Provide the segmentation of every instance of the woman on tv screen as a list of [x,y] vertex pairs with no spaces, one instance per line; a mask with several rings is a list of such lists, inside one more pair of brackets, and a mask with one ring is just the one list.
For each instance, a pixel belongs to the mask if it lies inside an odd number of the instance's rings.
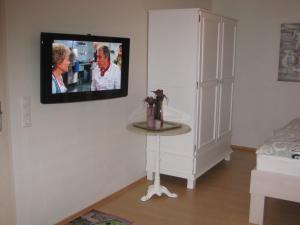
[[70,52],[69,48],[62,44],[54,43],[52,46],[52,94],[63,93],[67,92],[67,89],[63,81],[62,74],[68,72],[69,65],[70,63],[69,58]]

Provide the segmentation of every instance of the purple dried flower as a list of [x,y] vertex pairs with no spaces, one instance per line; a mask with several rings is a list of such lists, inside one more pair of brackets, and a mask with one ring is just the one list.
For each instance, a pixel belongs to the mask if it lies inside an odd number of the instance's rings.
[[149,96],[145,98],[144,101],[145,102],[150,106],[153,106],[155,103],[156,102],[155,98],[151,97],[153,96],[149,97]]
[[157,101],[163,101],[164,98],[168,99],[167,98],[167,96],[163,93],[163,89],[158,89],[154,91],[152,91],[156,96]]

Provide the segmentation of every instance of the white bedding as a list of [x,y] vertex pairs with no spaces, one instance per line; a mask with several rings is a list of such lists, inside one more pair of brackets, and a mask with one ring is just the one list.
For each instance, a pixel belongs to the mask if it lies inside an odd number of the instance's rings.
[[293,120],[284,127],[274,131],[274,135],[266,140],[264,144],[257,150],[257,170],[261,170],[265,171],[278,173],[300,177],[300,118]]

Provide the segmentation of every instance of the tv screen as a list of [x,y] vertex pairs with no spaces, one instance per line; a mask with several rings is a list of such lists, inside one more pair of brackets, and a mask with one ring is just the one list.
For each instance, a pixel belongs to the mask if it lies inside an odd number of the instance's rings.
[[121,97],[127,96],[128,90],[129,46],[130,48],[130,41],[128,38],[85,35],[62,34],[54,33],[41,33],[41,103],[58,103],[83,101]]

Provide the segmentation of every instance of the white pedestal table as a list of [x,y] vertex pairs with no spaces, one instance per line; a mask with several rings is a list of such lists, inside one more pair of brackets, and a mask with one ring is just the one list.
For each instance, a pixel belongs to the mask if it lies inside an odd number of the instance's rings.
[[135,133],[150,136],[155,136],[156,138],[156,160],[155,173],[154,182],[152,186],[151,184],[148,188],[146,195],[141,198],[141,201],[145,201],[149,200],[152,196],[156,194],[156,195],[160,196],[165,193],[168,197],[174,198],[178,198],[176,193],[172,193],[164,186],[160,185],[160,137],[163,136],[173,136],[187,133],[191,131],[191,129],[188,125],[181,123],[176,123],[180,125],[181,126],[174,128],[165,130],[163,129],[150,130],[141,128],[134,126],[134,123],[132,123],[127,126],[127,129]]

